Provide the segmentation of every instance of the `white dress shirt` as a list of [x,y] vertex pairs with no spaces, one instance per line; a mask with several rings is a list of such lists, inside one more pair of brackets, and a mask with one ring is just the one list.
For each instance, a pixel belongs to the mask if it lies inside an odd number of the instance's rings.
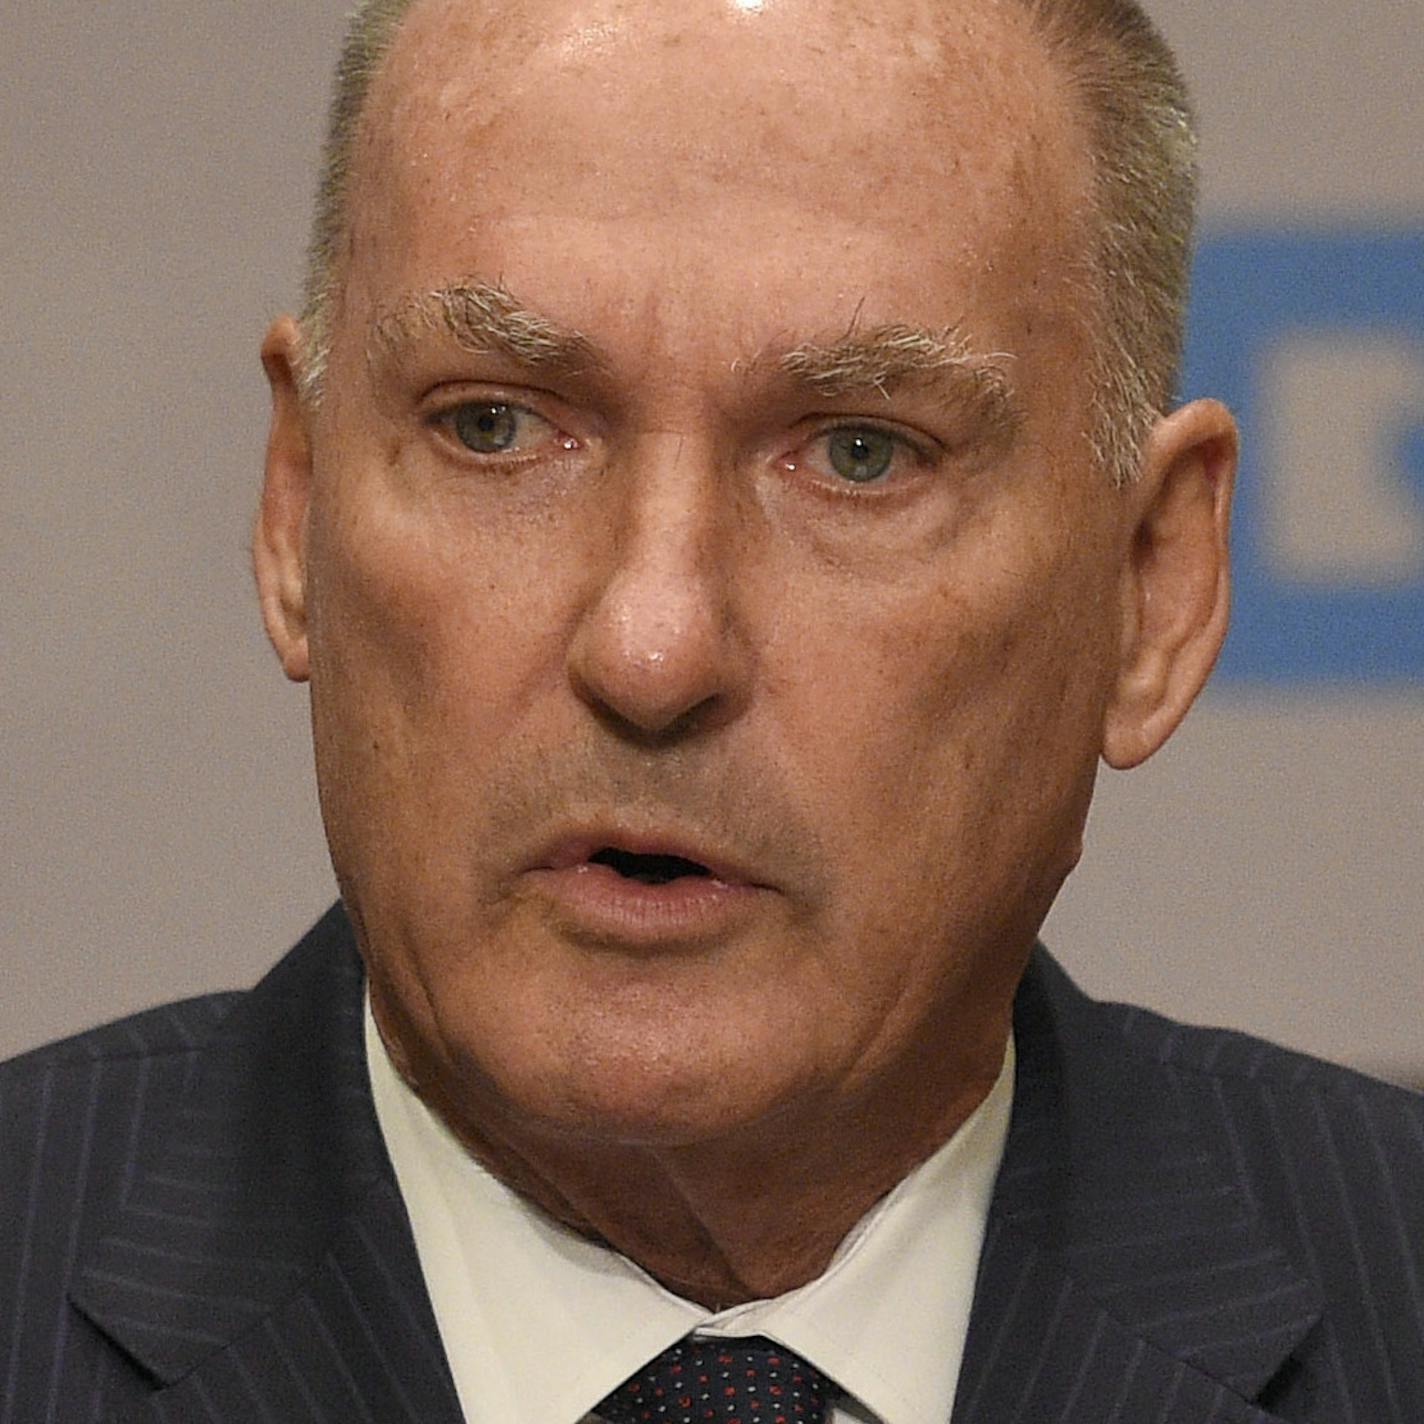
[[851,1230],[820,1277],[784,1295],[715,1312],[672,1294],[629,1260],[572,1232],[490,1176],[399,1077],[384,1048],[367,1005],[366,1047],[376,1113],[410,1217],[417,1250],[466,1424],[596,1424],[593,1406],[654,1356],[691,1332],[706,1337],[764,1335],[813,1364],[848,1394],[830,1411],[831,1424],[943,1424],[951,1415],[988,1207],[1011,1116],[1014,1053],[1010,1038],[999,1077],[984,1101],[940,1150],[902,1181]]

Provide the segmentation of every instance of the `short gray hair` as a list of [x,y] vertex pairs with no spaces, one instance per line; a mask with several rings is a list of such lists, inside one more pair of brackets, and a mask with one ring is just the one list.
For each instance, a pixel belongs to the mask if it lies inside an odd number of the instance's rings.
[[348,237],[349,201],[358,131],[371,84],[393,44],[401,23],[415,0],[361,0],[349,20],[333,82],[303,286],[301,394],[311,405],[319,401],[330,349],[334,312],[340,297],[344,248]]
[[[1195,123],[1175,57],[1135,0],[1019,0],[1081,104],[1092,159],[1095,197],[1087,278],[1093,330],[1092,413],[1089,435],[1098,462],[1119,486],[1135,476],[1145,435],[1173,398],[1180,365],[1197,186]],[[304,283],[302,391],[308,402],[319,401],[340,290],[356,138],[370,86],[414,0],[361,0],[348,25],[335,78]]]
[[1165,412],[1174,398],[1181,362],[1198,183],[1196,126],[1184,80],[1170,49],[1135,0],[1021,0],[1081,104],[1092,162],[1095,197],[1089,271],[1094,325],[1092,441],[1100,463],[1120,486],[1136,477],[1142,445],[1157,416]]

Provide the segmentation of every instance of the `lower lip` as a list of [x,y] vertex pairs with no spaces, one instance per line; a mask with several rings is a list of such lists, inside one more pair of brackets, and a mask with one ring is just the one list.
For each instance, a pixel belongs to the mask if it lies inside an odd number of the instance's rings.
[[609,867],[588,862],[561,869],[542,868],[528,872],[528,882],[550,900],[570,930],[632,947],[660,948],[683,942],[702,941],[728,933],[766,891],[748,883],[728,883],[711,876],[683,876],[659,885],[625,877]]

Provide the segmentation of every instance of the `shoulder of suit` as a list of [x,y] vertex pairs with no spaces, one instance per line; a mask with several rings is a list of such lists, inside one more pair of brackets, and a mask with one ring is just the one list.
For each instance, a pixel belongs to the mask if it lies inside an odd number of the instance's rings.
[[1424,1110],[1424,1095],[1371,1077],[1363,1073],[1236,1030],[1180,1022],[1145,1008],[1106,1001],[1095,1006],[1105,1024],[1114,1027],[1128,1045],[1165,1067],[1228,1082],[1234,1080],[1287,1093],[1298,1091],[1326,1096],[1365,1096],[1380,1103],[1391,1102],[1404,1109]]
[[24,1261],[91,1226],[127,1188],[137,1165],[185,1092],[240,994],[224,993],[185,1000],[144,1011],[32,1050],[0,1066],[0,1293]]
[[1055,960],[1040,948],[1030,972],[1039,1004],[1048,1004],[1057,1033],[1069,1035],[1080,1051],[1093,1042],[1092,1060],[1116,1073],[1129,1073],[1134,1059],[1143,1071],[1163,1071],[1181,1092],[1239,1106],[1251,1104],[1297,1116],[1303,1114],[1346,1122],[1352,1118],[1390,1123],[1409,1140],[1412,1152],[1424,1152],[1424,1095],[1238,1030],[1185,1023],[1136,1005],[1094,999],[1082,991]]
[[145,1059],[197,1053],[206,1045],[236,1002],[244,996],[242,991],[226,991],[175,1001],[129,1015],[28,1051],[0,1064],[0,1084],[18,1085],[23,1080],[73,1071],[86,1072],[101,1064],[122,1059]]
[[1199,1127],[1208,1129],[1224,1154],[1252,1181],[1259,1205],[1278,1199],[1266,1212],[1316,1214],[1325,1221],[1345,1199],[1359,1218],[1386,1211],[1391,1219],[1411,1222],[1404,1233],[1414,1238],[1424,1225],[1424,1095],[1239,1031],[1179,1023],[1153,1011],[1114,1002],[1094,1006],[1103,1031],[1118,1035],[1125,1049],[1150,1061],[1164,1076],[1163,1085]]
[[1348,1098],[1362,1094],[1373,1100],[1393,1103],[1407,1110],[1424,1110],[1424,1094],[1384,1082],[1363,1073],[1237,1030],[1183,1022],[1142,1006],[1095,998],[1086,993],[1041,945],[1035,951],[1027,978],[1038,1004],[1049,1004],[1053,1022],[1081,1043],[1086,1036],[1115,1055],[1140,1056],[1178,1073],[1272,1090]]

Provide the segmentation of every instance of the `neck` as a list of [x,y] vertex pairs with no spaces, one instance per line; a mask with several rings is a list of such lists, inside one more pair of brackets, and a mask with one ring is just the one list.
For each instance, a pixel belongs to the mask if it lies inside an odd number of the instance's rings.
[[528,1126],[464,1112],[461,1105],[422,1087],[421,1094],[490,1172],[556,1220],[629,1258],[674,1293],[714,1310],[783,1294],[822,1275],[840,1243],[874,1205],[951,1137],[987,1095],[1001,1071],[1007,1024],[940,1081],[938,1094],[921,1073],[890,1099],[916,1105],[912,1122],[904,1112],[888,1113],[881,1093],[806,1114],[804,1127],[781,1118],[706,1141],[673,1145],[606,1143],[529,1130]]

